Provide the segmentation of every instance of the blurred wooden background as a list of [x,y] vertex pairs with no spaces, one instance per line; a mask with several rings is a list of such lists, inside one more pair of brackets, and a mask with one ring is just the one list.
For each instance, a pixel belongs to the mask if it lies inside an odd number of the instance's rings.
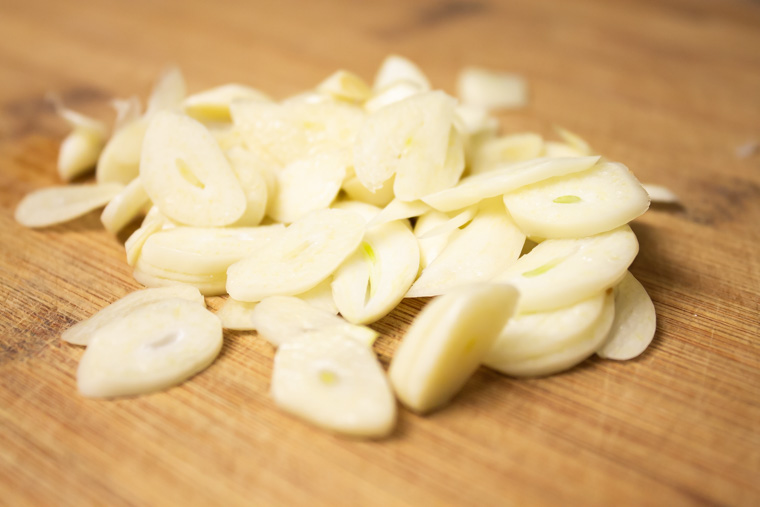
[[[0,504],[13,505],[446,505],[690,505],[701,504],[756,505],[760,502],[760,256],[760,152],[738,158],[735,148],[760,139],[760,2],[745,0],[578,1],[518,0],[339,2],[182,1],[0,0],[0,489]],[[626,163],[642,181],[667,185],[682,198],[682,207],[654,208],[633,224],[642,248],[632,270],[650,292],[658,312],[658,332],[652,347],[639,359],[622,364],[593,359],[566,374],[539,380],[514,380],[481,368],[450,407],[424,419],[402,410],[398,430],[382,442],[355,442],[318,431],[278,411],[267,395],[273,349],[252,334],[226,333],[223,354],[211,368],[184,385],[152,396],[105,402],[79,398],[74,377],[82,349],[59,342],[60,331],[138,287],[123,259],[123,245],[100,228],[97,214],[44,230],[25,230],[12,220],[13,209],[26,192],[58,183],[55,168],[57,148],[67,129],[43,96],[56,90],[70,107],[111,120],[111,97],[143,96],[166,63],[179,63],[193,92],[232,80],[250,84],[280,98],[312,86],[338,68],[348,68],[370,80],[383,57],[391,51],[407,56],[422,66],[435,86],[453,93],[457,71],[468,63],[522,73],[532,86],[528,108],[501,114],[505,132],[532,130],[550,136],[555,123],[578,133],[609,158]],[[411,301],[375,326],[384,333],[376,348],[386,365],[417,306]]]

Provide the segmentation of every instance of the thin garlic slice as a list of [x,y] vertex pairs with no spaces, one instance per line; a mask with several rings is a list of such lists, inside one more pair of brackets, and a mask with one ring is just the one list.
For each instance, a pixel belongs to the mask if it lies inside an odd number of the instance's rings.
[[182,104],[184,112],[195,119],[202,121],[231,122],[230,104],[236,100],[248,100],[271,101],[267,95],[253,88],[243,85],[231,83],[200,92],[185,98]]
[[678,203],[679,199],[677,195],[665,186],[653,184],[644,184],[642,185],[649,196],[650,200],[654,203],[671,204]]
[[269,248],[259,250],[248,257],[232,265],[228,270],[227,290],[232,297],[239,300],[253,302],[274,295],[293,295],[302,293],[314,287],[331,275],[344,260],[360,245],[364,232],[364,219],[354,212],[335,209],[328,209],[313,212],[290,225],[281,239],[273,242]]
[[146,206],[150,203],[150,199],[145,191],[139,176],[131,182],[117,195],[110,201],[101,214],[101,220],[106,230],[113,234],[116,234],[139,215]]
[[327,78],[317,86],[317,91],[321,93],[327,94],[337,99],[361,103],[367,100],[371,94],[371,89],[363,79],[351,72],[344,70],[338,70]]
[[614,289],[615,315],[609,335],[604,343],[597,353],[600,357],[618,360],[627,360],[638,356],[648,347],[654,336],[656,329],[656,312],[651,299],[642,285],[629,271]]
[[638,252],[638,243],[635,235],[627,224],[614,230],[594,236],[578,239],[552,239],[543,241],[494,279],[494,281],[512,283],[520,292],[519,313],[551,310],[571,305],[613,286],[625,275],[626,271]]
[[512,73],[500,72],[474,67],[467,67],[460,72],[457,87],[459,96],[465,104],[470,104],[490,109],[503,108],[517,108],[527,106],[528,100],[527,83],[521,75]]
[[586,171],[536,183],[505,195],[504,201],[515,222],[527,235],[548,238],[577,238],[589,236],[611,230],[627,223],[645,212],[649,206],[649,196],[635,177],[623,164],[603,162]]
[[528,185],[551,178],[587,170],[595,165],[599,161],[599,157],[574,157],[570,158],[549,159],[542,158],[507,164],[487,172],[463,178],[456,186],[422,197],[423,201],[432,207],[441,211],[451,211],[469,206],[487,198],[502,195]]
[[96,178],[99,183],[116,182],[127,184],[139,175],[140,160],[143,142],[148,124],[145,118],[141,117],[124,125],[112,135],[100,154],[97,164],[96,173]]
[[271,393],[276,404],[283,409],[309,422],[327,430],[358,437],[375,438],[386,436],[394,429],[396,418],[396,403],[385,373],[371,349],[334,330],[309,332],[279,347],[275,355],[272,374]]
[[131,293],[100,310],[91,317],[76,324],[63,332],[61,339],[69,343],[80,345],[87,345],[94,334],[103,327],[129,314],[141,306],[158,301],[175,298],[179,298],[194,302],[205,307],[204,298],[197,289],[188,285],[176,285],[171,287],[142,289]]
[[514,134],[488,140],[479,145],[474,152],[470,173],[477,174],[489,171],[498,168],[501,164],[520,162],[541,157],[544,149],[544,140],[539,134],[529,133]]
[[149,118],[161,111],[179,111],[186,94],[186,86],[183,74],[179,68],[175,66],[170,66],[165,68],[154,85],[147,103],[145,117]]
[[17,222],[27,227],[44,227],[69,221],[105,205],[123,190],[123,185],[116,183],[106,183],[104,184],[94,184],[59,186],[41,189],[26,195],[17,206],[14,217]]
[[427,91],[422,85],[409,81],[399,81],[381,90],[374,92],[372,96],[364,103],[364,108],[366,112],[372,114],[380,109],[418,94]]
[[134,267],[142,251],[142,247],[149,236],[165,228],[171,228],[175,226],[173,222],[160,213],[157,207],[153,206],[148,212],[141,225],[137,230],[136,229],[125,242],[125,249],[128,266]]
[[374,80],[373,86],[373,90],[377,92],[385,89],[400,82],[409,82],[415,84],[424,91],[429,91],[431,88],[430,82],[418,66],[408,59],[397,55],[389,55],[382,63]]
[[479,366],[513,312],[518,298],[518,293],[513,287],[503,284],[472,284],[453,291],[432,301],[419,314],[407,331],[392,360],[389,373],[392,384],[397,396],[403,404],[416,412],[425,413],[441,407],[455,395]]
[[245,194],[246,200],[246,208],[242,216],[230,226],[257,226],[263,219],[269,204],[270,197],[274,195],[274,181],[267,181],[274,178],[262,160],[239,146],[235,146],[226,152],[226,156]]
[[77,382],[80,393],[88,397],[112,397],[138,395],[164,389],[178,384],[209,366],[215,359],[222,347],[222,328],[218,318],[196,302],[175,298],[144,304],[122,317],[102,327],[94,333],[80,362],[77,374]]
[[219,296],[225,294],[226,280],[226,274],[200,275],[196,275],[177,272],[156,267],[143,260],[142,257],[138,257],[133,273],[135,280],[147,287],[153,288],[170,287],[180,284],[185,285],[190,285],[196,288],[205,296]]
[[374,227],[389,222],[406,219],[419,216],[430,210],[430,206],[420,200],[406,201],[394,199],[386,206],[374,217],[368,222],[367,227]]
[[274,296],[265,299],[250,308],[249,325],[246,329],[255,329],[260,336],[276,347],[293,340],[305,332],[321,330],[329,330],[351,337],[366,346],[370,348],[379,334],[373,330],[364,326],[352,324],[328,311],[316,307],[298,297]]
[[56,108],[58,112],[71,126],[72,132],[62,141],[58,157],[58,172],[62,179],[69,181],[95,167],[101,151],[105,143],[106,129],[103,123],[64,107],[61,103],[56,102]]
[[246,197],[232,168],[211,134],[197,121],[179,114],[167,112],[158,112],[154,116],[145,135],[140,166],[140,176],[144,187],[151,199],[164,215],[181,223],[202,227],[230,225],[241,217],[247,206]]
[[588,299],[567,307],[545,312],[519,314],[510,319],[484,360],[484,365],[506,374],[519,377],[548,375],[558,373],[574,366],[593,354],[606,337],[612,325],[615,307],[610,289]]

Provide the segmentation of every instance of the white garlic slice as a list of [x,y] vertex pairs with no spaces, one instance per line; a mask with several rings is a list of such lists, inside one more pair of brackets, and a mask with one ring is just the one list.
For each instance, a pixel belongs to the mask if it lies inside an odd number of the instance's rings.
[[38,190],[26,195],[17,206],[14,217],[18,223],[30,228],[44,227],[68,221],[83,215],[105,205],[123,190],[123,185],[116,183],[106,183],[102,184],[88,184],[50,187]]
[[117,195],[107,204],[100,218],[106,230],[113,234],[116,234],[138,216],[146,206],[150,203],[150,199],[145,191],[139,176],[131,182]]
[[615,309],[615,317],[608,337],[597,353],[600,357],[618,360],[627,360],[638,356],[650,345],[656,330],[656,312],[651,299],[642,285],[629,271],[614,289]]

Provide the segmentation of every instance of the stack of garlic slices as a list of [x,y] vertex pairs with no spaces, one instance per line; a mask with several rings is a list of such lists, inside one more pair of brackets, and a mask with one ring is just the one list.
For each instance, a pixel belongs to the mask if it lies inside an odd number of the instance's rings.
[[[222,329],[253,330],[276,347],[271,390],[276,405],[321,427],[357,437],[382,437],[392,432],[396,419],[396,398],[413,411],[424,414],[446,404],[481,364],[512,376],[543,376],[566,370],[595,353],[604,358],[629,359],[643,352],[655,333],[655,311],[649,296],[628,270],[638,251],[637,239],[627,224],[649,208],[649,195],[626,166],[593,154],[583,139],[560,129],[561,143],[530,133],[500,135],[489,108],[517,106],[525,102],[525,83],[517,76],[467,68],[460,76],[460,102],[440,90],[432,90],[426,76],[409,60],[393,55],[384,61],[371,87],[351,72],[338,71],[312,90],[278,102],[252,88],[232,83],[186,97],[184,79],[177,69],[170,69],[157,82],[144,113],[137,99],[117,102],[118,118],[110,139],[103,124],[58,105],[59,113],[74,127],[59,151],[59,174],[67,181],[96,166],[95,183],[44,189],[29,195],[17,207],[16,220],[32,228],[69,220],[105,205],[101,221],[114,235],[143,215],[142,223],[125,242],[127,260],[137,281],[146,286],[63,333],[64,341],[87,346],[78,370],[79,392],[92,398],[137,395],[178,384],[211,364],[222,347]],[[417,316],[399,345],[386,375],[371,347],[378,334],[367,326],[390,313],[404,297],[436,297]],[[230,294],[216,314],[207,309],[203,296]]]

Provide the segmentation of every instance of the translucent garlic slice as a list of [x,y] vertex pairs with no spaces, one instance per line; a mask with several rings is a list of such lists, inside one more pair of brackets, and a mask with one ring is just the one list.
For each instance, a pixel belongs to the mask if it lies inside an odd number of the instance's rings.
[[150,199],[145,191],[139,176],[131,182],[117,195],[109,202],[101,215],[101,220],[106,230],[113,234],[117,233],[138,216],[146,206],[150,203]]
[[638,356],[650,345],[656,330],[656,312],[651,299],[642,285],[629,271],[614,289],[615,315],[609,335],[597,353],[600,357],[618,360],[627,360]]
[[527,82],[521,75],[512,73],[500,72],[474,67],[466,67],[459,74],[457,86],[459,96],[465,104],[472,104],[490,109],[503,108],[515,108],[524,107],[528,102]]
[[408,59],[397,55],[389,55],[382,63],[375,77],[373,84],[373,90],[376,92],[387,88],[400,82],[408,82],[413,83],[424,91],[429,91],[431,88],[430,82],[418,66]]
[[249,100],[270,101],[269,97],[260,91],[250,87],[234,83],[230,83],[206,90],[187,97],[182,103],[182,107],[185,113],[197,120],[202,121],[231,122],[230,104],[236,100]]
[[14,217],[17,222],[27,227],[44,227],[65,222],[76,218],[105,205],[123,190],[123,185],[116,183],[106,183],[104,184],[92,184],[61,186],[51,187],[38,190],[26,195],[17,206]]

